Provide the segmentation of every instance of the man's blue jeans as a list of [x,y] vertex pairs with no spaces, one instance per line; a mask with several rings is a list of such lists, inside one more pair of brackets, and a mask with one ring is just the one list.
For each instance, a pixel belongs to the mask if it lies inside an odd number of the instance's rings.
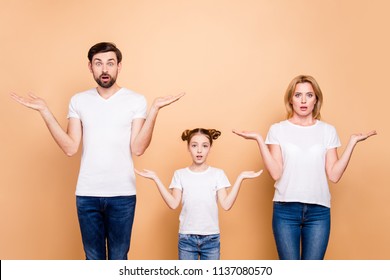
[[296,202],[274,202],[273,217],[273,230],[277,248],[280,259],[286,260],[319,260],[323,259],[326,251],[330,234],[330,226],[331,222],[330,215],[330,208],[324,206],[313,204],[308,204]]
[[102,260],[106,259],[115,260],[126,260],[128,252],[130,248],[130,242],[136,203],[136,195],[132,196],[104,197],[98,197],[76,196],[77,211],[84,249],[87,260]]
[[179,234],[179,242],[178,246],[179,256],[179,260],[219,260],[220,256],[220,234],[204,235],[183,234]]

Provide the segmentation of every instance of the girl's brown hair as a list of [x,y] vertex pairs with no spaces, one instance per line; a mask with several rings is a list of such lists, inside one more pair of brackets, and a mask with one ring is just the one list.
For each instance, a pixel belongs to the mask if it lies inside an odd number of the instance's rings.
[[189,144],[193,136],[197,134],[201,134],[206,136],[209,140],[210,141],[210,145],[212,145],[214,139],[215,141],[221,134],[221,132],[215,129],[210,129],[198,128],[194,128],[196,129],[188,130],[188,129],[184,131],[183,132],[181,137],[183,141],[187,141],[188,145]]

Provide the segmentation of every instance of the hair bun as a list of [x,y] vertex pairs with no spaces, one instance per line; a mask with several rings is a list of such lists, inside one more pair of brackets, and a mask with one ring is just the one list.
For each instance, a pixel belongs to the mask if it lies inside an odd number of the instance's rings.
[[215,140],[221,135],[221,132],[215,129],[209,129],[209,133],[212,139]]
[[191,131],[188,129],[184,131],[183,132],[181,137],[183,141],[187,141],[189,139],[190,133]]

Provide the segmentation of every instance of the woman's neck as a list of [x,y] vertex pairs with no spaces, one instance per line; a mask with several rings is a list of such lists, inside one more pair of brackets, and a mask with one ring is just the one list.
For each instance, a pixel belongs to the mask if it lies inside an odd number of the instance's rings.
[[294,115],[288,120],[292,123],[296,125],[305,126],[310,126],[315,124],[317,120],[311,115],[307,116],[300,116]]

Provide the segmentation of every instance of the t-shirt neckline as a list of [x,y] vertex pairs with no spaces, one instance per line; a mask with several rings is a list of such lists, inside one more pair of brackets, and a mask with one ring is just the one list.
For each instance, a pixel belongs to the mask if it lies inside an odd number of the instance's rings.
[[320,120],[316,119],[314,124],[305,126],[303,125],[294,124],[294,123],[289,120],[286,120],[287,123],[293,126],[303,128],[311,128],[317,126],[319,124]]

